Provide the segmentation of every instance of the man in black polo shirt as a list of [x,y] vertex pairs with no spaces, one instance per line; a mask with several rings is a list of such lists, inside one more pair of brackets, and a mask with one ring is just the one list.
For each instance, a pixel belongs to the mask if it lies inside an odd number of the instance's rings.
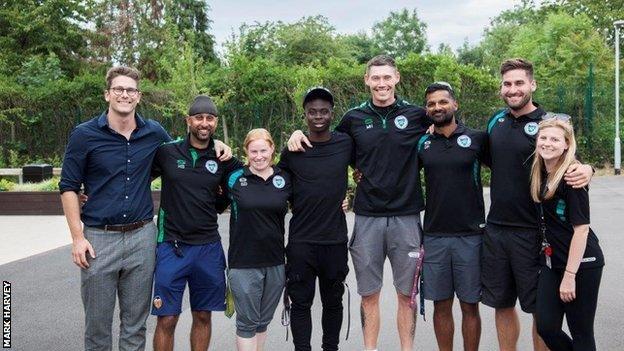
[[323,306],[322,326],[323,332],[322,350],[338,350],[339,336],[343,315],[342,297],[344,290],[343,282],[348,272],[347,257],[347,227],[344,212],[341,207],[342,202],[346,195],[348,170],[353,150],[353,141],[348,135],[340,132],[331,132],[330,127],[333,116],[334,99],[331,93],[324,87],[316,87],[309,90],[304,97],[303,104],[306,122],[308,126],[308,138],[314,147],[307,149],[305,153],[297,152],[289,152],[287,148],[282,151],[278,167],[290,173],[293,184],[292,218],[289,227],[288,245],[286,250],[287,264],[287,293],[292,301],[291,312],[291,325],[295,350],[300,351],[311,350],[310,341],[312,326],[310,309],[314,300],[316,280],[318,276],[321,299]]
[[185,287],[188,281],[190,293],[190,302],[193,320],[190,335],[191,349],[196,350],[208,350],[211,334],[211,311],[223,311],[225,291],[225,259],[217,224],[217,188],[225,182],[225,176],[243,165],[234,158],[224,162],[217,158],[212,137],[218,125],[217,108],[209,97],[201,95],[195,98],[186,118],[189,133],[186,139],[170,142],[157,149],[152,170],[153,176],[162,176],[161,202],[158,217],[158,240],[152,313],[158,317],[154,338],[154,350],[173,350],[174,332],[180,314]]
[[419,163],[424,169],[427,196],[424,223],[424,248],[426,253],[423,268],[424,285],[423,289],[424,299],[434,300],[434,328],[440,351],[453,351],[454,324],[452,310],[454,295],[458,296],[462,312],[462,333],[464,340],[464,350],[477,351],[479,344],[481,325],[478,306],[481,294],[480,262],[482,235],[485,224],[484,206],[480,173],[481,162],[489,163],[487,133],[468,128],[456,120],[454,115],[458,107],[452,88],[448,83],[438,82],[428,86],[425,93],[427,115],[434,122],[434,132],[421,137],[418,144]]
[[[487,228],[483,241],[482,279],[483,283],[483,303],[496,309],[495,317],[500,350],[516,350],[520,327],[515,308],[516,298],[520,301],[521,309],[528,313],[534,313],[539,266],[540,241],[538,231],[538,217],[535,205],[530,196],[530,171],[538,126],[545,112],[539,105],[532,100],[532,94],[536,89],[536,82],[533,77],[533,65],[524,59],[511,59],[503,62],[501,66],[502,83],[500,93],[507,106],[504,110],[497,112],[490,120],[487,127],[489,137],[492,175],[491,180],[491,206],[487,221]],[[564,179],[572,186],[579,187],[587,185],[593,172],[590,165],[572,165]],[[534,350],[545,350],[545,346],[533,327]]]
[[[380,324],[379,299],[383,281],[383,270],[386,257],[390,260],[398,302],[397,323],[402,350],[412,350],[417,314],[410,307],[410,298],[421,238],[419,213],[424,207],[420,182],[416,144],[429,125],[424,110],[395,96],[395,86],[400,82],[400,75],[393,58],[381,54],[368,62],[364,81],[371,91],[371,99],[345,113],[336,130],[351,135],[355,145],[355,167],[362,172],[362,179],[357,187],[354,208],[356,214],[354,229],[349,246],[356,274],[358,293],[362,296],[361,309],[362,325],[366,350],[376,350]],[[289,151],[303,150],[302,142],[311,146],[301,131],[296,131],[289,141]]]

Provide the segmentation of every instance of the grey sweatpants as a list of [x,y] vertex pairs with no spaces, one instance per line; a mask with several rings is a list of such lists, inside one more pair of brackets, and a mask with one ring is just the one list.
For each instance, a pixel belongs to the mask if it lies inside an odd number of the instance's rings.
[[88,227],[84,227],[84,235],[94,248],[96,258],[92,259],[88,253],[89,268],[81,270],[81,291],[85,314],[85,350],[112,350],[112,321],[117,294],[119,297],[120,321],[119,351],[145,350],[145,324],[149,311],[155,260],[156,236],[156,226],[152,222],[139,229],[123,233]]

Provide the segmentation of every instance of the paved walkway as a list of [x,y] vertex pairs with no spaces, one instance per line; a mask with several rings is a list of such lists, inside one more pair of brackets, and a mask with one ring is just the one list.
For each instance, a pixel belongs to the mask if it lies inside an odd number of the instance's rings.
[[[71,262],[68,230],[62,216],[0,216],[0,279],[11,281],[13,290],[13,350],[37,351],[42,350],[81,350],[84,317],[79,294],[79,271]],[[624,337],[621,326],[624,319],[624,304],[620,296],[623,286],[621,272],[624,267],[624,257],[620,254],[624,244],[624,177],[597,177],[592,182],[590,194],[592,205],[592,227],[600,238],[607,262],[603,277],[596,326],[596,335],[599,350],[624,350]],[[382,327],[379,342],[379,350],[399,350],[399,345],[395,325],[396,298],[392,288],[390,268],[387,263],[384,278],[384,288],[382,292]],[[351,332],[349,340],[345,341],[346,315],[342,333],[341,350],[362,350],[362,336],[359,324],[359,297],[355,292],[355,274],[350,273],[347,280],[352,291],[351,320]],[[224,317],[222,313],[216,313],[213,320],[212,350],[234,350],[234,321]],[[427,322],[419,318],[416,336],[416,350],[436,350],[436,346],[432,323],[432,304],[427,302]],[[280,325],[278,308],[274,321],[270,327],[266,350],[292,350],[291,341],[285,342],[286,330]],[[482,306],[483,330],[480,350],[497,350],[492,308]],[[189,350],[188,337],[191,322],[187,295],[176,335],[176,350]],[[518,350],[531,350],[530,328],[531,317],[521,313],[522,330]],[[314,329],[313,334],[313,348],[320,348],[320,303],[317,299],[313,308]],[[461,349],[461,328],[459,324],[461,316],[456,305],[455,314],[455,349]],[[228,240],[227,225],[229,218],[224,214],[219,219],[225,247]],[[150,316],[148,323],[148,349],[152,349],[151,340],[156,320]],[[353,223],[353,213],[347,216],[350,230]],[[118,321],[115,321],[114,330],[118,330]]]

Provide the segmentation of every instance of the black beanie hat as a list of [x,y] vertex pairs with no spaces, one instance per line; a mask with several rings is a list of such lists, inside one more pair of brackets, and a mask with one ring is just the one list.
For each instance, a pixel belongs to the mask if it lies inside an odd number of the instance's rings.
[[206,113],[214,116],[218,116],[217,109],[211,98],[205,95],[198,95],[194,100],[189,109],[188,115],[191,116],[198,114]]

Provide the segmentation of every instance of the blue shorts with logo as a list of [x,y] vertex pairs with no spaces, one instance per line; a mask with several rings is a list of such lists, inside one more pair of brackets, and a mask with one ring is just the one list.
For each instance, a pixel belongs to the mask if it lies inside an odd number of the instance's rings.
[[225,270],[226,266],[224,252],[220,241],[212,243],[201,245],[189,245],[178,242],[177,254],[173,242],[163,242],[158,245],[157,249],[156,266],[154,276],[154,290],[151,314],[159,316],[176,315],[181,314],[182,301],[185,288],[188,281],[190,296],[191,311],[225,311]]

